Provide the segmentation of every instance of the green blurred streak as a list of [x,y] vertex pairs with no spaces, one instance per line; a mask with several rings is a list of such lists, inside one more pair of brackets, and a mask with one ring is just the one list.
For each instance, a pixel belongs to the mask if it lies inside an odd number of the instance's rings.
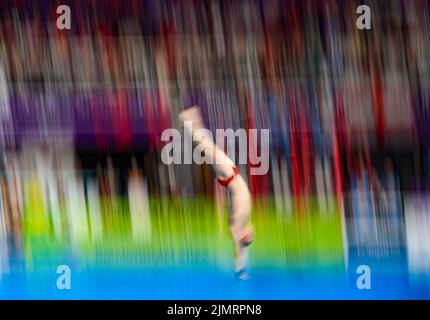
[[[128,199],[101,199],[101,206],[103,221],[103,240],[95,241],[90,233],[87,238],[71,240],[70,234],[64,233],[61,239],[55,238],[48,220],[39,219],[47,215],[42,213],[44,206],[33,199],[27,199],[24,226],[24,250],[28,268],[47,266],[53,261],[70,258],[73,247],[73,255],[82,267],[155,266],[195,265],[197,263],[217,265],[226,265],[232,261],[232,247],[228,224],[228,213],[225,207],[222,211],[222,215],[220,220],[214,201],[206,198],[197,198],[177,199],[151,197],[150,202],[151,222],[152,234],[149,240],[135,241],[132,236]],[[269,198],[255,206],[252,213],[252,223],[255,229],[255,242],[250,246],[252,265],[288,267],[325,266],[341,266],[343,262],[341,227],[337,211],[321,212],[313,200],[308,201],[308,209],[306,213],[277,212],[273,200]]]

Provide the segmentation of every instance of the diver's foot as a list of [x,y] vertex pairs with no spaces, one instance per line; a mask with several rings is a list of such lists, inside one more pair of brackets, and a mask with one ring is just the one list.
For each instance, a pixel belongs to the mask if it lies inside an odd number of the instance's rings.
[[202,116],[200,110],[198,106],[193,106],[182,111],[178,116],[180,121],[183,122],[190,121],[192,124],[192,132],[194,133],[195,131],[199,129],[204,128],[204,124]]

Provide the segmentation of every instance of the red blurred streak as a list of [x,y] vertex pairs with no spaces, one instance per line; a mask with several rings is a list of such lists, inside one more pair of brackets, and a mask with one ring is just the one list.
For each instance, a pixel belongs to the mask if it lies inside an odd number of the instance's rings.
[[301,138],[301,145],[302,167],[303,180],[302,187],[302,192],[304,196],[307,196],[310,192],[311,179],[310,159],[309,141],[308,132],[307,121],[305,111],[305,107],[302,99],[300,96],[299,101],[299,106],[301,115],[300,118],[301,123],[300,128],[301,130],[300,134]]
[[[257,176],[253,175],[250,174],[251,165],[249,159],[249,154],[256,151],[256,141],[255,141],[253,136],[249,134],[249,130],[255,128],[255,122],[253,106],[251,102],[248,102],[247,107],[247,120],[248,150],[248,173],[249,177],[251,194],[254,195],[258,195],[259,193],[259,188],[257,178]],[[250,97],[248,97],[248,101],[250,101]]]
[[294,207],[297,208],[299,203],[298,199],[300,191],[299,184],[300,183],[299,172],[297,149],[297,132],[296,119],[295,104],[294,97],[290,97],[290,129],[291,149],[292,171],[293,198]]
[[113,123],[117,149],[120,151],[126,150],[130,147],[132,139],[132,135],[131,126],[128,109],[128,104],[126,90],[120,90],[117,95],[117,99],[116,100],[117,104],[117,108],[114,109],[115,112],[114,115],[116,119]]
[[375,111],[375,118],[376,134],[378,146],[379,148],[383,148],[384,144],[384,137],[385,123],[384,119],[385,117],[384,112],[383,99],[382,86],[379,73],[374,67],[372,75],[373,79],[372,84],[373,82],[373,99]]
[[[341,95],[337,95],[336,99],[337,109],[333,120],[332,129],[332,136],[333,158],[334,165],[333,165],[335,181],[335,189],[337,206],[338,210],[338,214],[342,214],[343,210],[343,202],[342,179],[341,148],[342,145],[345,150],[349,151],[346,123],[345,117],[344,110],[343,100]],[[351,165],[350,152],[346,152],[348,164]]]

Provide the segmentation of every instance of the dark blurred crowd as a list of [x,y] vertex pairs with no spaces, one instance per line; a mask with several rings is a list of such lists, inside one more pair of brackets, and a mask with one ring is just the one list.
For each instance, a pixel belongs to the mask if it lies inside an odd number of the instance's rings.
[[128,147],[133,133],[141,131],[155,133],[174,124],[178,110],[198,102],[205,110],[210,128],[227,127],[268,128],[272,130],[274,148],[287,150],[291,148],[290,131],[298,131],[300,141],[306,133],[309,137],[309,148],[319,150],[331,147],[331,130],[341,131],[352,144],[376,144],[380,147],[403,140],[410,141],[417,132],[422,141],[427,138],[426,122],[429,101],[428,86],[428,5],[426,1],[407,1],[369,2],[372,13],[372,30],[357,30],[356,1],[130,1],[124,6],[121,1],[78,1],[70,3],[72,24],[71,30],[57,30],[56,25],[56,1],[2,1],[0,32],[3,136],[16,129],[15,135],[56,133],[60,136],[62,130],[72,133],[99,131],[110,133],[120,131],[123,136],[111,148]]
[[[313,158],[320,155],[344,156],[356,149],[366,152],[374,150],[426,149],[429,138],[428,110],[428,2],[418,1],[368,1],[372,13],[371,30],[358,30],[356,26],[358,1],[129,1],[126,6],[120,1],[74,1],[70,3],[72,30],[57,30],[56,23],[56,1],[2,1],[0,32],[1,140],[3,146],[17,148],[26,143],[54,144],[69,140],[79,149],[106,151],[160,150],[160,134],[165,128],[178,127],[177,114],[182,109],[198,103],[203,108],[208,128],[270,128],[272,154],[304,161],[304,171],[314,166]],[[302,178],[305,189],[309,189],[310,180],[305,171]]]

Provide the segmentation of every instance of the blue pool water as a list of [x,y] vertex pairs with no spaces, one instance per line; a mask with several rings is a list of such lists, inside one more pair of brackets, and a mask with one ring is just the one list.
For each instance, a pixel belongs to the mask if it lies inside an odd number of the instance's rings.
[[371,267],[371,289],[359,290],[356,285],[358,275],[355,271],[359,259],[350,259],[349,272],[342,267],[319,266],[302,268],[293,268],[265,265],[253,265],[250,271],[251,277],[248,281],[237,280],[229,269],[202,264],[172,267],[143,268],[126,266],[122,267],[83,267],[69,260],[71,271],[71,290],[59,290],[56,285],[57,278],[56,267],[35,269],[28,271],[16,269],[2,275],[0,282],[0,299],[7,299],[430,299],[430,276],[414,275],[408,272],[406,263],[401,259],[390,261],[382,261],[367,259],[359,261]]

